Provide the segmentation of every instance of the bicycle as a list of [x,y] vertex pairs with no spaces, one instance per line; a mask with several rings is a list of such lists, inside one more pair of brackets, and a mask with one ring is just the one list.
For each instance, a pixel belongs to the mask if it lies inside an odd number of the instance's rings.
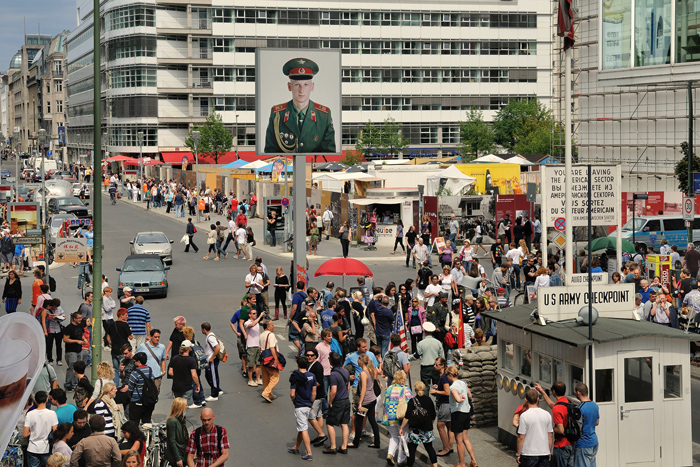
[[146,450],[144,458],[144,467],[169,467],[169,463],[165,457],[167,442],[166,427],[165,423],[161,422],[160,423],[150,424],[142,424],[142,428],[146,437],[145,446],[146,444]]
[[77,287],[80,291],[81,297],[84,298],[86,292],[91,290],[89,271],[89,263],[85,262],[79,264],[79,268],[78,283]]
[[294,238],[293,234],[290,234],[286,240],[284,242],[287,246],[287,251],[293,251],[294,242]]

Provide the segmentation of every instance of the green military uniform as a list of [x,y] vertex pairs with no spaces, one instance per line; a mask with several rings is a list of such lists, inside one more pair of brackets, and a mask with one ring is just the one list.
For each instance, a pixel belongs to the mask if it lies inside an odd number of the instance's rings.
[[[288,102],[273,106],[270,115],[265,137],[265,153],[279,154],[286,153],[314,153],[321,154],[336,153],[336,147],[335,134],[331,112],[328,107],[309,100],[305,109],[300,109],[295,106],[292,99]],[[287,62],[283,67],[283,73],[293,81],[309,81],[320,71],[318,65],[310,59],[296,58]]]
[[330,109],[311,101],[303,113],[303,117],[300,117],[300,113],[291,100],[287,103],[277,105],[272,108],[266,132],[265,147],[265,152],[274,154],[289,153],[336,153],[335,133]]
[[449,311],[447,307],[443,305],[439,302],[436,302],[433,306],[429,307],[426,313],[426,320],[434,324],[438,333],[445,330],[446,322]]

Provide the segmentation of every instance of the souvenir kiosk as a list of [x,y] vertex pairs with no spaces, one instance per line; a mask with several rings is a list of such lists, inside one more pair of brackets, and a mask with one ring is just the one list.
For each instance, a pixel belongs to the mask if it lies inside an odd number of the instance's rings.
[[[578,323],[576,319],[582,307],[588,314],[587,287],[551,287],[538,296],[538,304],[528,304],[485,314],[497,321],[498,341],[498,367],[496,381],[498,396],[498,440],[515,450],[517,435],[512,423],[513,414],[524,401],[525,390],[538,382],[551,396],[551,386],[556,380],[566,383],[567,396],[575,402],[574,387],[579,381],[588,384],[590,396],[600,407],[600,423],[596,430],[599,441],[597,463],[598,467],[629,466],[660,466],[675,467],[692,465],[690,356],[689,341],[698,337],[679,330],[645,321],[638,321],[633,313],[634,288],[611,292],[604,286],[594,288],[595,303],[599,316],[592,327],[593,342],[589,341],[589,327]],[[593,389],[589,377],[589,349],[592,344]],[[543,306],[544,295],[548,296],[549,306]],[[541,400],[540,407],[550,411],[546,403]],[[552,299],[564,305],[552,307]]]

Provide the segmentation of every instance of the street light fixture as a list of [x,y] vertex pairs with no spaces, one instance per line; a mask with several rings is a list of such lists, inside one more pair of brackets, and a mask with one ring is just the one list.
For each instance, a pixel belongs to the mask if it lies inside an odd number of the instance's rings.
[[647,200],[648,198],[648,194],[641,194],[633,193],[633,204],[632,208],[633,212],[633,224],[632,228],[633,236],[633,242],[632,242],[636,249],[635,239],[636,225],[635,219],[636,213],[636,200]]
[[139,131],[137,134],[137,138],[139,145],[140,149],[139,160],[139,178],[142,179],[142,175],[143,145],[143,141],[144,135],[143,131]]
[[200,220],[200,215],[199,204],[200,192],[198,184],[198,145],[200,141],[201,137],[201,131],[192,131],[191,136],[194,145],[195,155],[195,174],[196,172],[195,181],[196,204],[197,214],[197,222],[201,221]]

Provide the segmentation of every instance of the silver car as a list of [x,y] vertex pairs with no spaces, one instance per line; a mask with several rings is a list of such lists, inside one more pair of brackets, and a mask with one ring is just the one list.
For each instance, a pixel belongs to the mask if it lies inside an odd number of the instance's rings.
[[138,232],[130,243],[130,250],[131,254],[153,254],[158,255],[165,264],[173,264],[172,248],[173,240],[168,240],[167,236],[162,232]]

